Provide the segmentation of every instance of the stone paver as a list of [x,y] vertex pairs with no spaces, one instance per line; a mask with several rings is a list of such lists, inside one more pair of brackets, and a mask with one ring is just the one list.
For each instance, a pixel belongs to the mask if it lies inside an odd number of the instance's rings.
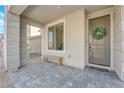
[[43,88],[43,87],[48,88],[67,88],[65,87],[72,88],[79,88],[84,87],[82,88],[88,87],[93,88],[97,87],[98,88],[105,88],[105,87],[109,88],[113,87],[112,88],[116,87],[119,88],[124,87],[124,82],[121,81],[115,72],[111,71],[103,71],[97,70],[93,68],[86,67],[84,70],[70,67],[66,66],[58,67],[57,64],[51,62],[47,62],[45,63],[41,61],[37,62],[35,62],[30,64],[30,65],[22,67],[22,68],[14,72],[9,72],[9,75],[11,79],[15,86],[16,87],[21,87],[40,88],[38,87]]

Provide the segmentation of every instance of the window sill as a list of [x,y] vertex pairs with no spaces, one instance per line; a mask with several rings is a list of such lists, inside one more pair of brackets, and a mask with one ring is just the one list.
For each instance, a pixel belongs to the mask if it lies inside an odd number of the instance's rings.
[[62,50],[48,50],[45,52],[57,53],[65,54],[64,53],[66,52],[64,50],[60,51]]

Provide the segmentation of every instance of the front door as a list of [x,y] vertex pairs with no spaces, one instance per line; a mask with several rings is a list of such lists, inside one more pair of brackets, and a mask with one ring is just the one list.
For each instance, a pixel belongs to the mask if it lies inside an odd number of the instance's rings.
[[[89,63],[92,64],[106,66],[110,67],[110,15],[106,15],[108,16],[104,16],[92,19],[89,20]],[[93,31],[93,30],[96,26],[103,27],[105,28],[106,34],[102,39],[94,39],[92,35],[91,36],[91,31]]]

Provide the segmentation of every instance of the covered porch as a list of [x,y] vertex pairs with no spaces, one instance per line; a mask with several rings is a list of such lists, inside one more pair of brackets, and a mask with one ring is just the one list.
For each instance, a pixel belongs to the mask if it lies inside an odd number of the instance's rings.
[[[19,80],[15,77],[21,75],[23,80],[25,77],[29,80],[29,86],[27,83],[25,87],[33,87],[31,83],[32,81],[32,77],[42,78],[44,77],[43,81],[45,81],[45,78],[49,78],[50,81],[52,77],[52,73],[57,74],[53,79],[59,77],[58,81],[55,82],[55,87],[57,86],[56,84],[60,84],[60,87],[70,87],[68,86],[75,87],[75,86],[82,87],[97,87],[97,83],[101,83],[95,79],[99,79],[102,84],[102,79],[105,83],[102,87],[112,86],[113,87],[122,87],[119,85],[122,85],[118,78],[113,71],[115,71],[122,81],[124,78],[124,59],[123,61],[124,55],[123,49],[124,45],[123,43],[124,33],[124,6],[114,6],[108,5],[102,6],[98,5],[94,6],[90,5],[72,6],[74,5],[68,6],[44,6],[6,6],[5,13],[5,35],[4,58],[4,65],[7,70],[16,70],[18,71],[13,73],[12,72],[10,76],[14,79],[12,81]],[[89,32],[88,34],[89,28],[89,20],[102,17],[107,15],[111,16],[110,17],[110,28],[109,26],[110,32],[110,50],[109,59],[110,64],[107,66],[95,64],[90,64],[89,59]],[[41,49],[39,50],[41,53],[40,61],[35,63],[36,62],[30,64],[30,58],[27,52],[27,25],[31,25],[40,28],[41,34]],[[57,66],[53,63],[42,63],[42,55],[46,55],[63,56],[63,62],[64,66],[60,67]],[[103,72],[93,69],[86,68],[88,66],[110,70],[110,72]],[[26,76],[25,73],[27,73],[25,70],[26,68],[31,76]],[[45,84],[49,85],[51,81],[47,83],[43,83],[40,85]],[[56,29],[59,29],[58,36],[56,35],[57,33]],[[67,79],[72,78],[72,83]],[[92,79],[90,84],[87,79]],[[98,52],[96,56],[97,57],[101,54]],[[38,71],[38,76],[31,73],[37,73]],[[36,80],[36,83],[39,82],[41,83],[40,80]],[[72,85],[77,82],[79,85]],[[113,82],[110,85],[106,82]],[[64,73],[65,75],[62,79],[61,77]],[[65,84],[66,80],[70,82]],[[100,75],[102,78],[96,77]],[[47,72],[51,75],[44,75],[48,73]],[[16,86],[20,85],[18,82]],[[86,79],[86,83],[83,83],[85,80]],[[18,68],[22,68],[19,71]],[[52,87],[52,85],[48,86],[48,87]],[[61,32],[61,28],[62,30],[64,32]],[[19,83],[24,83],[23,81]],[[39,76],[43,74],[43,76]],[[34,83],[34,87],[36,87],[35,85]],[[37,68],[32,68],[35,67]],[[24,73],[24,78],[23,77]]]

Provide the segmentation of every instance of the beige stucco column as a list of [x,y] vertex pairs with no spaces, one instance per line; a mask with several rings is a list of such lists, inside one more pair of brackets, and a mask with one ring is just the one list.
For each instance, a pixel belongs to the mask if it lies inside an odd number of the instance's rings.
[[114,13],[114,68],[116,72],[123,81],[124,81],[124,6],[115,6]]
[[121,34],[122,32],[121,36],[122,34],[121,39],[121,48],[122,52],[120,53],[122,53],[122,57],[121,70],[121,78],[124,82],[124,6],[121,6]]
[[8,10],[6,5],[5,7],[5,28],[4,26],[5,30],[5,34],[4,39],[5,37],[4,48],[4,65],[7,70],[16,69],[19,67],[20,67],[20,16],[18,15],[14,15],[16,14],[10,13]]

